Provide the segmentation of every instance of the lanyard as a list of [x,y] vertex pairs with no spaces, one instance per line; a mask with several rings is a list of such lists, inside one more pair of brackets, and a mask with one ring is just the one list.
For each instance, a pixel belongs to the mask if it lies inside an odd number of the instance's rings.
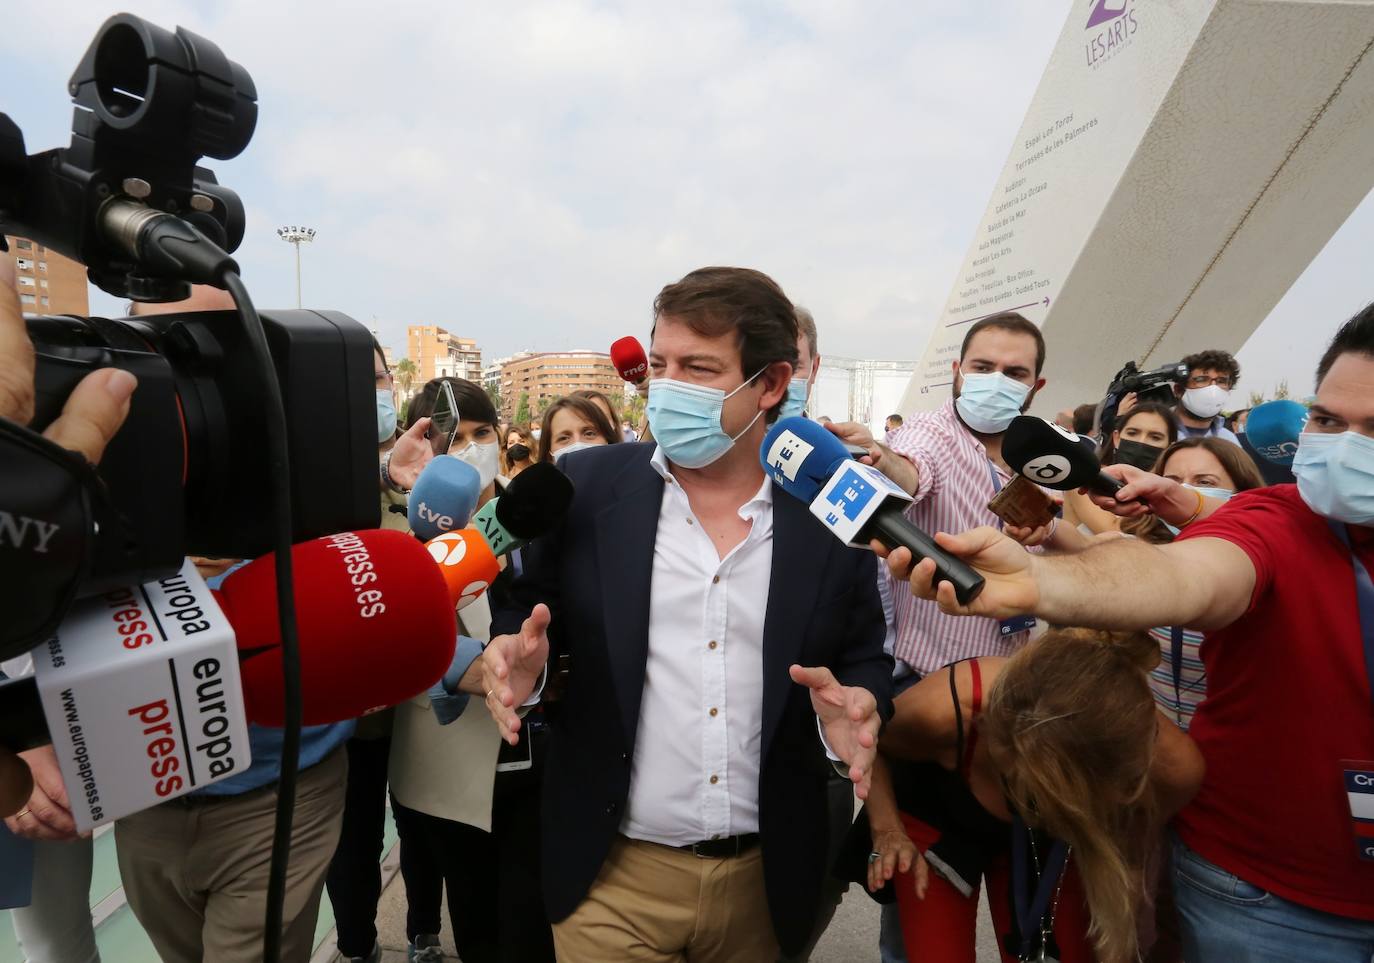
[[1052,842],[1043,865],[1037,867],[1038,876],[1032,899],[1029,890],[1029,857],[1028,848],[1031,831],[1017,813],[1013,813],[1013,845],[1012,850],[1013,900],[1019,934],[1021,939],[1021,959],[1029,959],[1038,939],[1043,942],[1046,935],[1045,918],[1066,866],[1068,854],[1068,845],[1058,839]]
[[1172,674],[1172,679],[1176,697],[1176,709],[1180,716],[1182,712],[1181,683],[1184,631],[1182,626],[1175,625],[1170,627],[1171,641],[1171,649],[1170,658]]
[[1358,613],[1361,629],[1366,667],[1370,686],[1374,691],[1374,582],[1367,567],[1356,554],[1345,525],[1340,522],[1328,519],[1329,526],[1350,552],[1355,577]]

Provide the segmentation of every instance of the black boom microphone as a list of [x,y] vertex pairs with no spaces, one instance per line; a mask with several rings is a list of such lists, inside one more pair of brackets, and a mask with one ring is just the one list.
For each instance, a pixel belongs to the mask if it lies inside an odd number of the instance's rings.
[[1064,491],[1086,488],[1097,494],[1113,496],[1124,486],[1122,482],[1105,473],[1090,441],[1036,417],[1022,415],[1014,418],[1003,437],[1002,454],[1009,467],[1033,482],[1048,488]]

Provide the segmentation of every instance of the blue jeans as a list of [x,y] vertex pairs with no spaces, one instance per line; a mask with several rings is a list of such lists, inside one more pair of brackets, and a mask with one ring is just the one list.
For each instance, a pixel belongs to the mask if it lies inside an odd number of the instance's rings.
[[1183,958],[1189,963],[1369,963],[1374,956],[1374,922],[1343,917],[1310,909],[1280,898],[1212,864],[1175,838],[1173,846],[1173,884],[1180,924]]

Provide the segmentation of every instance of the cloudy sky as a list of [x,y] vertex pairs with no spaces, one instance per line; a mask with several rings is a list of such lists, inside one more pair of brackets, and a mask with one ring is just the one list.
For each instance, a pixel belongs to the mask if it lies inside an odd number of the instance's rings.
[[[695,2],[407,3],[145,0],[135,12],[165,27],[181,24],[211,39],[253,74],[261,106],[256,136],[239,159],[207,162],[247,205],[247,236],[237,255],[259,306],[294,305],[293,253],[274,233],[279,225],[308,224],[320,234],[303,252],[305,303],[345,311],[403,354],[406,323],[434,323],[479,341],[488,360],[522,349],[604,348],[621,334],[646,335],[651,298],[664,283],[707,263],[744,264],[769,272],[820,320],[823,351],[854,357],[916,359],[940,310],[1070,6],[1063,0],[1005,0],[976,4],[940,2]],[[1366,256],[1374,241],[1374,207],[1366,200],[1242,350],[1245,387],[1269,392],[1281,377],[1305,393],[1322,344],[1339,322],[1371,297]],[[21,125],[31,152],[67,143],[71,111],[64,84],[111,7],[82,0],[64,0],[61,19],[32,17],[32,30],[5,29],[0,39],[7,80],[3,108]],[[96,292],[93,311],[119,311],[118,302]]]

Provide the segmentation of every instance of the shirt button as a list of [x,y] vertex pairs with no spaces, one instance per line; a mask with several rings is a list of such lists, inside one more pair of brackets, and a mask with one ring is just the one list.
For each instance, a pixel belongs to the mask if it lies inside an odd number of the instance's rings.
[[712,650],[716,649],[718,644],[716,640],[712,640],[708,642],[708,648]]
[[717,575],[713,577],[713,584],[718,584],[720,581],[720,577],[721,576]]
[[717,784],[719,780],[717,775],[710,775],[709,783],[713,785]]
[[716,717],[718,714],[718,709],[714,707],[709,709],[709,715],[712,717]]
[[686,522],[688,525],[692,525],[694,521],[690,518],[686,518]]
[[618,807],[616,803],[613,801],[607,804],[605,811],[608,815],[614,815]]

